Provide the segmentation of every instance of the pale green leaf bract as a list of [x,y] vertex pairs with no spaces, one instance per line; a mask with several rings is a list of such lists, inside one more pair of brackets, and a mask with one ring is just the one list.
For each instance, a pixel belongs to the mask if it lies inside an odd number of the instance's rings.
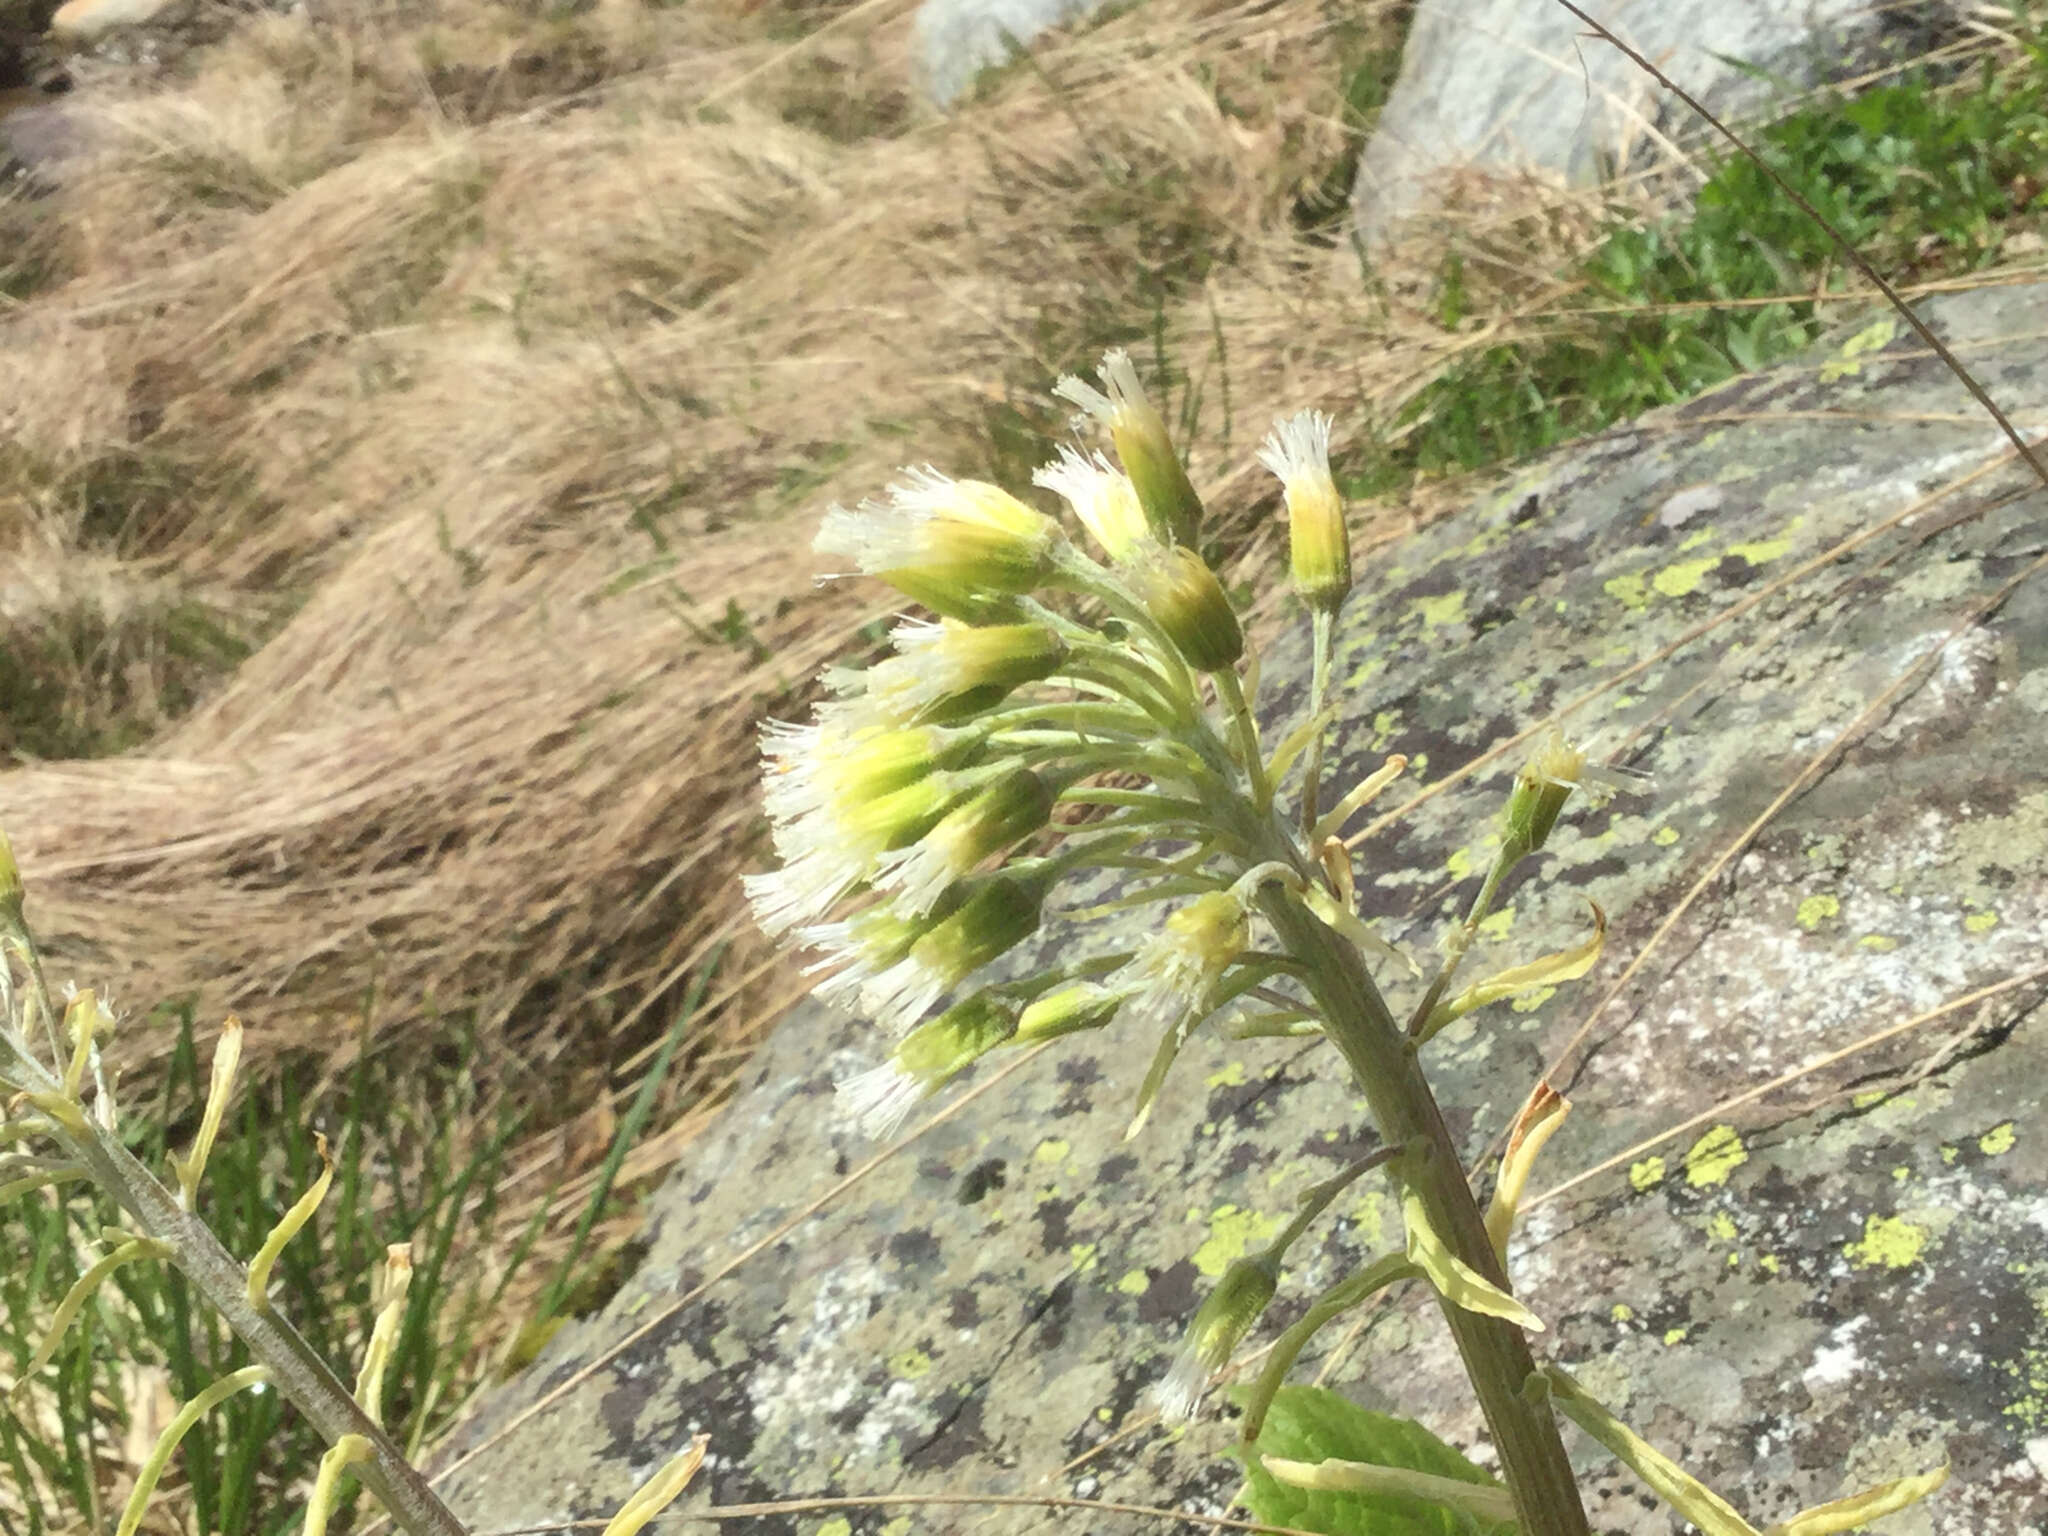
[[1285,1386],[1276,1395],[1252,1455],[1246,1457],[1249,1480],[1244,1502],[1258,1521],[1338,1536],[1513,1536],[1513,1524],[1485,1525],[1454,1510],[1411,1497],[1310,1490],[1283,1485],[1259,1467],[1259,1454],[1309,1462],[1336,1459],[1396,1467],[1490,1487],[1494,1479],[1418,1422],[1367,1410],[1324,1388]]

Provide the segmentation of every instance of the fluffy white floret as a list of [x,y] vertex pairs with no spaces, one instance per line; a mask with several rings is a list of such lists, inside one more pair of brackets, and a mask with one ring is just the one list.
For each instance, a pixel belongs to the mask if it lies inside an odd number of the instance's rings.
[[927,1095],[926,1087],[893,1060],[842,1080],[835,1084],[840,1104],[856,1121],[864,1135],[877,1140],[889,1139],[898,1133],[913,1110]]
[[1329,459],[1332,417],[1319,411],[1305,411],[1278,423],[1263,441],[1257,453],[1258,461],[1286,485],[1292,485],[1302,477],[1319,477],[1326,482],[1330,477]]
[[1169,1424],[1184,1423],[1195,1418],[1210,1374],[1194,1344],[1191,1341],[1180,1350],[1167,1374],[1153,1387],[1153,1396],[1163,1420]]

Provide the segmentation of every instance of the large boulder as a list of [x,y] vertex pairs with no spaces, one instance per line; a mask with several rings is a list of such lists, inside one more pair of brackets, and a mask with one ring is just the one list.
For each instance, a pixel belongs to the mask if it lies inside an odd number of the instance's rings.
[[[1576,699],[1573,727],[1655,778],[1649,793],[1574,816],[1488,924],[1475,973],[1579,940],[1593,899],[1613,917],[1607,958],[1589,981],[1463,1022],[1428,1048],[1453,1129],[1476,1159],[1555,1052],[1591,1022],[1560,1082],[1577,1108],[1550,1150],[1512,1267],[1557,1359],[1764,1523],[1860,1484],[1949,1462],[1951,1487],[1887,1531],[1979,1536],[2048,1526],[2048,1149],[2040,978],[1968,999],[2041,967],[2048,928],[2048,588],[2036,577],[2048,500],[1927,350],[1880,319],[1813,355],[1538,461],[1372,564],[1343,619],[1341,767],[1356,776],[1397,750],[1415,761],[1408,788],[1449,785],[1361,845],[1365,906],[1391,936],[1425,953],[1472,884],[1515,753],[1452,785],[1453,771]],[[1282,1219],[1296,1194],[1372,1144],[1360,1105],[1327,1049],[1202,1038],[1189,1047],[1141,1138],[1121,1140],[1152,1042],[1109,1033],[982,1069],[972,1100],[879,1163],[834,1110],[832,1080],[882,1053],[871,1028],[807,1007],[786,1020],[716,1128],[653,1203],[645,1262],[603,1312],[570,1326],[445,1449],[443,1487],[478,1530],[599,1516],[698,1429],[713,1437],[698,1503],[835,1495],[1058,1494],[1220,1512],[1237,1488],[1227,1417],[1162,1434],[1147,1399],[1211,1278]],[[1302,1370],[1474,1446],[1484,1435],[1434,1307],[1412,1288],[1381,1305],[1343,1358],[1325,1336]],[[1999,398],[2030,401],[2048,378],[2048,287],[1936,300],[1928,313]],[[1385,1191],[1364,1190],[1301,1249],[1262,1340],[1314,1290],[1399,1239]],[[881,1507],[773,1518],[750,1530],[1040,1530],[1043,1510]],[[1600,1531],[1666,1534],[1677,1525],[1587,1441],[1572,1439]],[[1293,636],[1268,651],[1263,708],[1277,718],[1300,703],[1305,649]],[[1092,927],[1045,940],[1060,953],[1103,941]],[[1606,1008],[1593,1003],[1638,958],[1643,964]],[[1070,1529],[1124,1528],[1073,1514]]]
[[[1661,159],[1672,141],[1697,129],[1686,110],[1615,48],[1593,36],[1555,0],[1462,0],[1417,5],[1395,82],[1360,159],[1353,192],[1358,231],[1368,251],[1379,247],[1396,221],[1431,208],[1453,170],[1532,173],[1559,185],[1593,185],[1636,161]],[[1872,63],[1894,39],[1907,46],[1954,23],[1955,7],[1946,0],[1878,7],[1862,0],[1602,0],[1586,9],[1721,115],[1742,114],[1791,89],[1843,78]]]

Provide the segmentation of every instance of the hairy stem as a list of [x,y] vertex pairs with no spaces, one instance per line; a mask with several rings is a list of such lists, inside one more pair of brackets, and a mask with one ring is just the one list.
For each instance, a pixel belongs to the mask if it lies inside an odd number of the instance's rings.
[[[1509,1288],[1455,1146],[1417,1060],[1354,948],[1281,888],[1267,887],[1260,897],[1260,907],[1286,948],[1304,965],[1308,984],[1322,1010],[1326,1031],[1356,1075],[1385,1143],[1426,1147],[1426,1155],[1414,1159],[1413,1183],[1434,1229],[1460,1260],[1504,1291]],[[1523,1332],[1506,1322],[1442,1302],[1443,1311],[1490,1429],[1516,1509],[1521,1536],[1588,1536],[1590,1527],[1549,1405],[1530,1401],[1523,1390],[1536,1368]]]

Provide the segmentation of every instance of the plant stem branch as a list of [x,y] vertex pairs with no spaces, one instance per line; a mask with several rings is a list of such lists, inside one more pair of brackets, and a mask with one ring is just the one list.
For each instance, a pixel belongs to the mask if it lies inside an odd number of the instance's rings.
[[[1260,907],[1286,948],[1305,965],[1309,985],[1323,1011],[1325,1030],[1343,1054],[1364,1092],[1383,1139],[1390,1145],[1423,1144],[1429,1155],[1414,1159],[1413,1185],[1436,1232],[1459,1259],[1502,1290],[1510,1289],[1447,1127],[1418,1062],[1355,949],[1284,890],[1268,886],[1260,895]],[[1536,1369],[1523,1332],[1510,1323],[1440,1302],[1493,1437],[1515,1505],[1521,1536],[1590,1536],[1574,1476],[1549,1406],[1529,1400],[1522,1390]]]
[[1319,605],[1312,614],[1312,669],[1307,718],[1315,723],[1300,795],[1301,813],[1300,823],[1304,836],[1311,836],[1318,822],[1320,787],[1323,774],[1327,727],[1319,721],[1327,697],[1334,628],[1334,614]]

